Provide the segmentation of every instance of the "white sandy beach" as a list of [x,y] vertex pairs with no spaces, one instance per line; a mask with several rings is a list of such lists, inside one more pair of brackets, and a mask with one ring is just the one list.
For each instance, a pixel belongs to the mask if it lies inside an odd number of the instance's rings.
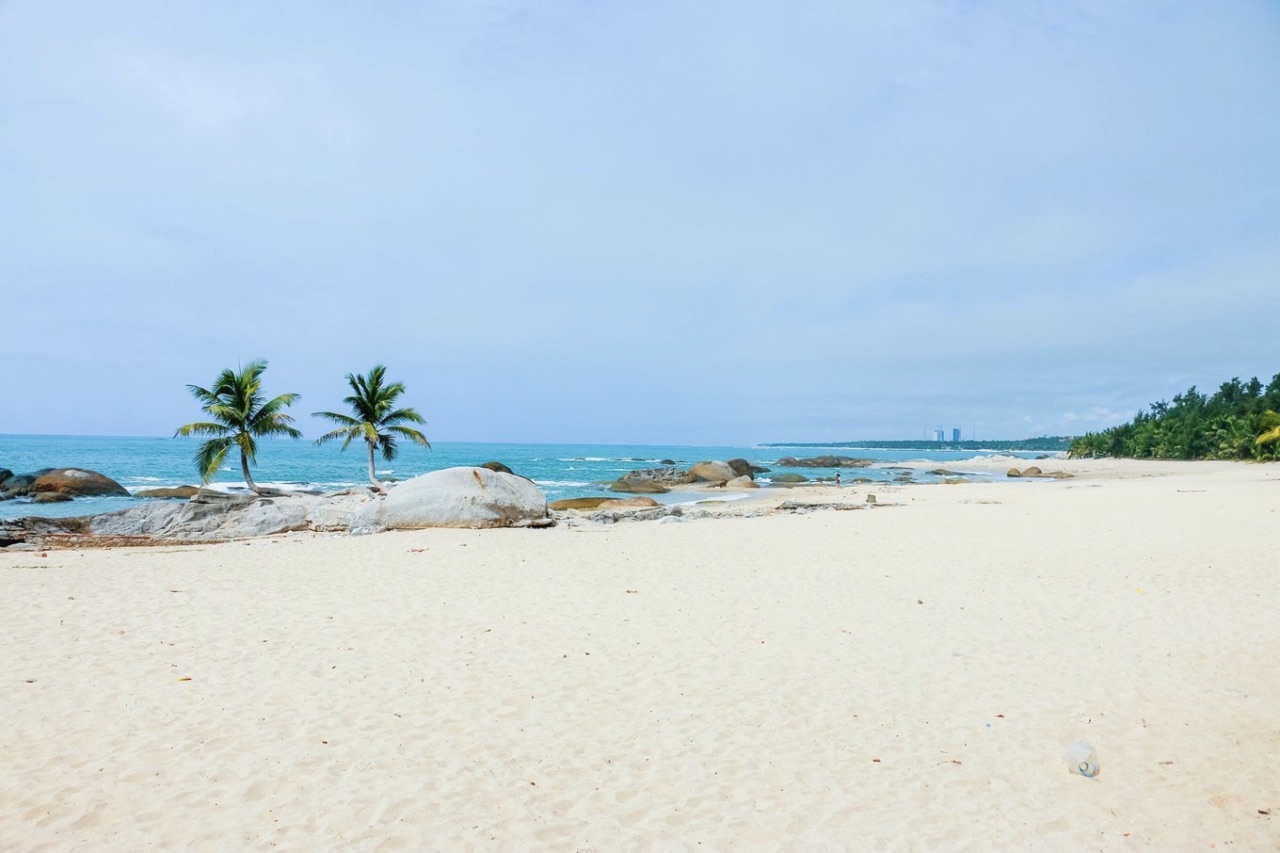
[[[437,530],[358,537],[302,535],[212,546],[0,553],[0,757],[0,850],[842,849],[859,850],[1280,850],[1280,465],[1044,460],[1042,469],[1078,472],[1070,481],[874,487],[876,508],[708,520],[486,531]],[[865,503],[862,487],[772,491],[741,506],[748,513],[784,499]],[[1064,749],[1077,738],[1096,745],[1102,771],[1095,780],[1068,773]]]

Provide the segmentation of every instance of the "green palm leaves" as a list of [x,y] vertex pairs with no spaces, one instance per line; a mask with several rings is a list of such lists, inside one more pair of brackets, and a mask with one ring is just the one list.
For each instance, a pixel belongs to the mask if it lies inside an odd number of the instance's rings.
[[300,439],[302,433],[292,425],[293,419],[283,411],[299,399],[299,394],[286,393],[265,402],[261,387],[261,377],[267,366],[266,360],[257,359],[239,371],[228,369],[222,371],[209,389],[194,385],[186,386],[212,420],[192,423],[179,427],[175,434],[179,436],[200,436],[209,438],[198,449],[195,460],[204,485],[221,466],[228,452],[234,447],[239,449],[242,473],[247,486],[257,494],[263,493],[252,479],[250,464],[256,462],[257,438],[284,436]]
[[333,412],[315,412],[315,416],[325,418],[337,425],[335,429],[317,439],[317,445],[339,438],[343,439],[343,451],[353,440],[362,439],[366,442],[368,451],[368,474],[371,485],[385,494],[385,488],[375,475],[375,451],[380,450],[385,460],[392,461],[398,452],[397,436],[427,448],[431,445],[420,431],[405,424],[426,424],[425,419],[412,408],[397,408],[396,401],[406,391],[402,382],[385,383],[385,366],[376,364],[367,375],[347,374],[346,379],[353,393],[342,401],[350,407],[351,415]]
[[1075,457],[1111,456],[1174,459],[1230,459],[1270,461],[1280,457],[1280,377],[1277,373],[1266,387],[1256,377],[1245,383],[1234,377],[1212,395],[1203,394],[1194,387],[1166,402],[1154,403],[1147,412],[1139,412],[1132,421],[1095,433],[1089,433],[1072,441],[1068,454]]
[[1264,425],[1271,428],[1256,437],[1255,441],[1256,445],[1260,446],[1266,444],[1280,442],[1280,414],[1274,411],[1268,410],[1263,414]]

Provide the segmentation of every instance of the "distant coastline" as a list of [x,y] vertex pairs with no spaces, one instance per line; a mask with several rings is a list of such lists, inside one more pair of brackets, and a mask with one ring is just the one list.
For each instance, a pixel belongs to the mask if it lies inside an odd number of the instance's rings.
[[974,440],[958,441],[900,440],[873,440],[826,442],[779,442],[761,443],[760,447],[797,447],[898,450],[915,450],[935,452],[943,451],[956,452],[964,451],[983,452],[1066,452],[1075,436],[1042,436],[1042,437],[1014,440]]

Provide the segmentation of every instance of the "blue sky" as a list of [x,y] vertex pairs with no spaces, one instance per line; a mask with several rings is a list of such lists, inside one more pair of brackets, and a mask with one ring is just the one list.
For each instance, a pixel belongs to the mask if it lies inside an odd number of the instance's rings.
[[309,437],[324,429],[309,412],[340,407],[345,374],[385,362],[438,441],[705,443],[915,437],[936,426],[994,439],[1081,432],[1112,425],[1189,386],[1280,373],[1280,6],[1273,2],[727,2],[117,3],[0,1],[0,433],[163,435],[201,415],[184,385],[209,384],[222,367],[268,358],[267,391],[302,393],[295,415]]

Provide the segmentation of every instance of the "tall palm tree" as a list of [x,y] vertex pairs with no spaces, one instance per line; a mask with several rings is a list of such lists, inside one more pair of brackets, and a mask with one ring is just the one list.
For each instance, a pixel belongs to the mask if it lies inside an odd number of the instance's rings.
[[350,407],[352,415],[330,412],[317,412],[312,414],[328,419],[339,427],[315,440],[318,445],[337,438],[343,438],[343,451],[354,439],[363,438],[368,446],[368,474],[370,482],[380,493],[386,494],[386,488],[375,476],[375,450],[380,449],[385,460],[392,461],[397,453],[396,435],[428,448],[430,444],[421,432],[404,424],[426,424],[425,419],[412,408],[395,408],[397,398],[406,391],[402,382],[384,384],[386,366],[376,365],[365,375],[349,374],[345,377],[353,393],[342,400]]
[[1268,410],[1262,416],[1262,426],[1267,429],[1256,437],[1255,443],[1259,448],[1263,445],[1280,442],[1280,414],[1274,411]]
[[242,473],[247,486],[256,494],[264,494],[251,476],[250,463],[256,462],[257,438],[281,436],[300,438],[303,434],[292,425],[293,419],[282,411],[301,398],[298,394],[286,393],[264,402],[261,390],[261,376],[267,366],[266,360],[256,359],[239,371],[228,369],[221,371],[210,390],[193,384],[187,387],[213,421],[191,423],[178,428],[176,436],[206,436],[210,439],[201,445],[194,458],[205,485],[221,466],[229,450],[234,446],[239,448]]

